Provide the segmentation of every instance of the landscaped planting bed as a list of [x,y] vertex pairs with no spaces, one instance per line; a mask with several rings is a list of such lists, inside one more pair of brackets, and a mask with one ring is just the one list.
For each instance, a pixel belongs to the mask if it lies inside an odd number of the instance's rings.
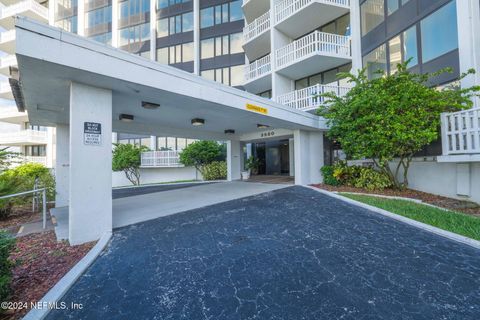
[[438,208],[414,202],[407,200],[383,198],[374,196],[370,196],[347,193],[341,193],[341,195],[360,202],[386,210],[393,213],[398,214],[417,221],[437,227],[441,229],[462,235],[473,239],[480,240],[480,218],[458,212]]
[[420,200],[423,202],[447,209],[464,213],[480,217],[480,205],[476,204],[472,202],[444,197],[411,189],[399,190],[390,189],[378,190],[373,191],[369,190],[346,186],[334,186],[323,184],[316,184],[315,187],[333,192],[347,192],[358,193],[373,194],[416,199]]
[[[11,285],[12,295],[9,300],[11,302],[35,302],[42,298],[72,267],[89,252],[90,249],[94,246],[95,242],[88,243],[76,246],[70,246],[67,241],[57,242],[54,231],[50,231],[17,238],[15,248],[11,253],[10,258],[14,265]],[[0,319],[19,319],[29,310],[24,309],[20,310],[7,310],[0,314]]]

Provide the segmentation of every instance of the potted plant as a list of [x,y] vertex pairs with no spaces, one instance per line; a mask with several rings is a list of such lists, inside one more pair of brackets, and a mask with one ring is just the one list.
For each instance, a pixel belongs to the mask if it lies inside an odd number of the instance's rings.
[[260,159],[250,156],[247,160],[245,164],[247,171],[242,172],[242,179],[245,180],[249,179],[250,177],[250,175],[254,175],[258,174],[258,170],[260,166],[261,162]]

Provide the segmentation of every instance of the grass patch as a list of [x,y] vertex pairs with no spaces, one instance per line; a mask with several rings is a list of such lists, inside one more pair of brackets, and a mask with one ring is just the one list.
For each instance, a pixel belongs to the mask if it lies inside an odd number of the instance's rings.
[[457,212],[444,210],[437,208],[405,200],[395,199],[390,199],[361,195],[357,195],[341,193],[341,195],[354,200],[383,209],[396,214],[427,224],[480,241],[480,218]]

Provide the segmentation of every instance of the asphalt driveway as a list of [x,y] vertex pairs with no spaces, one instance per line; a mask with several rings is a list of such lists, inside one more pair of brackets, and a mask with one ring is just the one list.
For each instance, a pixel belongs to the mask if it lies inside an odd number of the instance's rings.
[[109,246],[64,297],[64,301],[83,304],[83,310],[55,310],[49,314],[48,319],[333,319],[478,319],[480,314],[480,251],[349,204],[306,188],[295,186],[168,216],[116,230]]

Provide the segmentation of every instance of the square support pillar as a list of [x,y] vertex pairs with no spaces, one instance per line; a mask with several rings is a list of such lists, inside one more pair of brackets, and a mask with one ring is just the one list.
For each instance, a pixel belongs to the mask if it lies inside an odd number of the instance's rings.
[[323,143],[323,132],[317,131],[294,130],[294,156],[295,178],[295,184],[300,185],[305,185],[317,183],[321,183],[323,181],[320,170],[324,164]]
[[239,180],[241,177],[241,152],[240,141],[234,140],[228,140],[227,143],[227,181]]
[[55,207],[63,207],[68,205],[69,199],[69,130],[69,125],[56,125],[56,140],[55,145],[56,149],[55,170],[55,186],[56,190],[55,201]]
[[[70,155],[69,208],[69,239],[71,244],[78,244],[99,239],[104,233],[111,232],[112,228],[112,91],[76,83],[72,83],[70,87]],[[85,127],[87,122],[101,125],[100,141],[86,141],[85,136]]]

